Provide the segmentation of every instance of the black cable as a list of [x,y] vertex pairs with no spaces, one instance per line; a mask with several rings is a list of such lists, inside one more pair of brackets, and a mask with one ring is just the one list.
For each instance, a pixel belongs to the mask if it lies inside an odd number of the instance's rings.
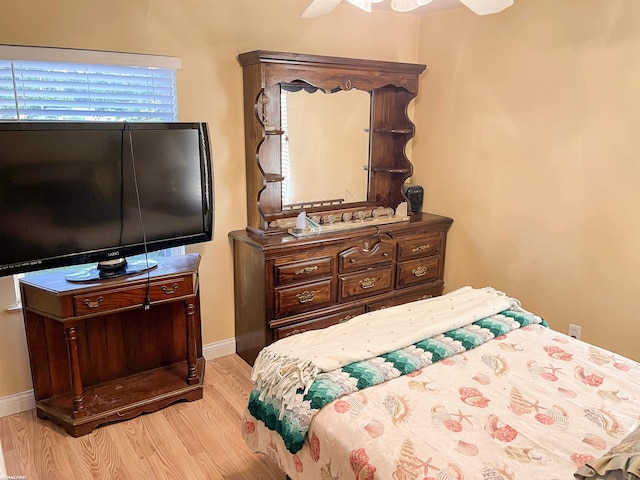
[[137,176],[135,162],[133,143],[130,126],[126,120],[124,122],[124,130],[128,131],[128,136],[130,148],[132,170],[133,172],[134,188],[136,196],[137,208],[139,220],[143,238],[143,243],[147,277],[145,298],[144,303],[144,309],[147,310],[150,308],[150,272],[148,254],[146,235],[143,221]]

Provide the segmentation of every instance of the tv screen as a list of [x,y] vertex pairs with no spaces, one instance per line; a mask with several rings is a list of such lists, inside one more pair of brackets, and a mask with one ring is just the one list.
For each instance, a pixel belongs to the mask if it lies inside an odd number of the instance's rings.
[[207,124],[201,123],[6,122],[0,125],[0,276],[60,266],[117,260],[129,256],[161,249],[211,240],[213,231],[213,200],[212,167]]

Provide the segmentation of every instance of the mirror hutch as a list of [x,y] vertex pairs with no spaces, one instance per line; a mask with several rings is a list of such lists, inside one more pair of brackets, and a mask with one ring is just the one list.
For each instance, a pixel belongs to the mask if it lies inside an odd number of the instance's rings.
[[[419,76],[425,65],[265,51],[253,51],[239,55],[238,60],[243,69],[246,172],[247,190],[247,229],[229,233],[234,249],[235,327],[238,354],[251,365],[264,346],[286,336],[339,323],[366,312],[442,294],[446,238],[453,219],[437,215],[403,210],[403,184],[412,175],[413,167],[406,155],[407,142],[414,136],[415,128],[406,111],[417,94]],[[368,116],[356,136],[367,136],[368,158],[347,158],[327,159],[320,171],[325,174],[310,173],[310,182],[319,183],[326,179],[328,185],[341,177],[341,167],[353,162],[366,163],[362,168],[366,183],[366,200],[349,201],[349,187],[343,198],[305,199],[297,203],[287,203],[283,190],[287,180],[286,155],[289,127],[283,92],[302,90],[320,96],[353,90],[364,91],[369,95]],[[314,150],[313,141],[333,142],[321,129],[313,127],[305,138],[309,151]],[[308,111],[309,124],[346,123],[347,111],[314,123],[310,119],[318,112]],[[290,159],[311,171],[304,158]],[[305,130],[305,125],[296,125],[298,131]]]

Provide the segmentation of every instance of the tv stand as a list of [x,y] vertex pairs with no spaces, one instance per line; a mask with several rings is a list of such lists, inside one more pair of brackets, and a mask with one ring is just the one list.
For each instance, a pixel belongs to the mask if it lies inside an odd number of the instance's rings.
[[[52,273],[20,279],[27,342],[38,418],[55,421],[74,437],[91,433],[98,425],[129,419],[143,413],[153,412],[180,400],[192,401],[202,398],[205,363],[202,352],[198,280],[199,254],[190,254],[162,260],[155,270],[143,274],[80,284],[67,282],[61,273]],[[145,308],[147,294],[150,301],[149,308]]]

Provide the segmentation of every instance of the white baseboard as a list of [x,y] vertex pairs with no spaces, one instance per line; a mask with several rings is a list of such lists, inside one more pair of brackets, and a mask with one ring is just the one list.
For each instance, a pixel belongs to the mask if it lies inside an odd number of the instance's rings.
[[235,338],[231,338],[217,342],[216,342],[203,346],[203,357],[207,360],[212,360],[216,358],[236,353],[236,342]]
[[33,389],[24,392],[3,397],[0,397],[0,417],[2,417],[30,410],[35,408],[35,402]]
[[[30,410],[35,408],[35,402],[33,389],[24,392],[3,397],[0,397],[0,417],[8,416],[14,414]],[[203,346],[203,357],[207,360],[212,360],[216,358],[236,353],[236,342],[234,337],[223,341],[216,342]],[[0,457],[0,480],[2,476],[3,461]],[[0,446],[0,455],[2,451]]]

